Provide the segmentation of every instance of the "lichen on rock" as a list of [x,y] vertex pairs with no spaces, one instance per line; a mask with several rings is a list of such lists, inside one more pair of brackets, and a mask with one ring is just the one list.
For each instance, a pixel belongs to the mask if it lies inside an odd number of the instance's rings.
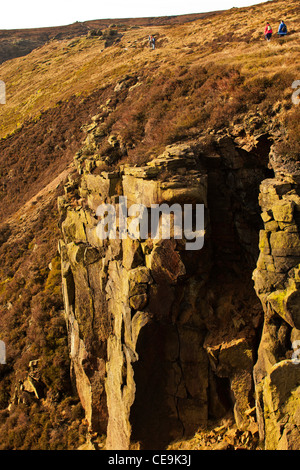
[[300,408],[298,396],[300,392],[299,365],[290,360],[293,343],[292,331],[297,331],[300,327],[300,292],[299,273],[300,251],[299,214],[298,178],[296,172],[293,176],[277,169],[275,179],[263,181],[261,185],[260,202],[265,229],[261,232],[260,243],[260,255],[256,269],[253,274],[256,292],[261,300],[265,313],[265,319],[261,342],[258,352],[258,359],[254,369],[254,374],[256,385],[256,399],[260,438],[265,441],[265,448],[271,450],[299,449],[299,416]]

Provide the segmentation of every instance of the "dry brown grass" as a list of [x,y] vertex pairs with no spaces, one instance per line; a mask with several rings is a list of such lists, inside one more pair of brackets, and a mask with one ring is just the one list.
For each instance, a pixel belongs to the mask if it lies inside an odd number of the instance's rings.
[[[276,73],[288,71],[298,79],[300,70],[298,63],[300,34],[298,30],[299,18],[296,1],[284,1],[280,0],[248,8],[234,9],[209,19],[199,20],[182,25],[168,26],[142,27],[122,31],[123,37],[118,44],[105,48],[103,38],[79,38],[75,40],[52,41],[44,46],[35,50],[27,56],[9,61],[0,66],[0,76],[7,84],[7,104],[0,109],[0,136],[4,137],[22,125],[25,120],[38,118],[42,110],[53,107],[61,100],[65,101],[74,95],[85,96],[98,89],[115,82],[123,76],[134,71],[150,76],[155,80],[158,74],[164,73],[172,75],[176,67],[206,67],[214,63],[239,68],[246,79],[260,75],[272,77]],[[271,43],[266,43],[263,36],[264,24],[268,19],[272,24],[275,31],[281,18],[286,20],[291,33],[285,40],[279,40],[275,33]],[[147,39],[149,34],[157,34],[157,50],[151,51],[148,47]]]

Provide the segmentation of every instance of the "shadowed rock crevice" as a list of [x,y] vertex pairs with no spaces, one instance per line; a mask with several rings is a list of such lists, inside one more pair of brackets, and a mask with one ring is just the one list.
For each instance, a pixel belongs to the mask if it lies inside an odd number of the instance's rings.
[[[178,344],[176,344],[176,333],[174,327],[168,326],[163,326],[153,322],[147,325],[141,333],[137,346],[137,350],[139,355],[139,359],[134,366],[134,375],[137,389],[134,403],[131,410],[132,437],[133,441],[141,442],[141,449],[164,449],[173,439],[182,437],[182,425],[177,416],[175,391],[170,382],[170,375],[174,374],[173,365],[173,361],[177,359],[167,354],[171,348],[176,350],[172,353],[178,354]],[[180,374],[179,367],[176,373]],[[182,380],[179,375],[178,382]]]

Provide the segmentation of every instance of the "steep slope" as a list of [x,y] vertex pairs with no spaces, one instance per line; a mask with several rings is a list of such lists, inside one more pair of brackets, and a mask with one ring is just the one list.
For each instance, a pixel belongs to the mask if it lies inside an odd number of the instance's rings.
[[[259,437],[266,448],[298,448],[298,409],[294,399],[299,388],[298,367],[291,360],[292,346],[298,337],[298,287],[299,107],[292,103],[293,84],[299,77],[299,42],[297,2],[276,1],[245,9],[236,9],[194,21],[157,19],[150,25],[112,25],[104,31],[67,39],[55,39],[21,58],[10,60],[0,65],[0,77],[7,85],[7,104],[0,107],[1,147],[1,317],[0,337],[7,345],[7,365],[1,366],[1,448],[75,448],[84,442],[84,432],[92,448],[102,448],[107,434],[106,448],[166,448],[174,440],[173,448],[210,447],[207,430],[223,419],[222,443],[225,447],[257,447]],[[97,205],[104,201],[118,206],[122,194],[132,203],[204,202],[206,209],[206,236],[204,250],[188,253],[178,241],[101,241],[95,235]],[[274,24],[284,16],[289,28],[289,37],[265,43],[262,32],[265,18]],[[293,368],[293,376],[283,394],[279,383]],[[149,50],[148,34],[156,34],[156,51]],[[184,442],[202,427],[199,440]],[[63,297],[60,288],[60,263],[62,268]],[[224,429],[231,424],[226,438]]]

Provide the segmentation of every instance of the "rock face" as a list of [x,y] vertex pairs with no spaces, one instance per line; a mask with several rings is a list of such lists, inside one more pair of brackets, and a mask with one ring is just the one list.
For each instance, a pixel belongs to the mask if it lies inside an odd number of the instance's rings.
[[[120,213],[120,198],[116,193],[116,187],[127,199],[129,208],[134,204],[142,204],[149,209],[151,205],[176,201],[182,203],[206,203],[207,193],[207,176],[196,169],[195,159],[189,148],[183,147],[169,150],[145,168],[127,167],[112,173],[103,172],[99,175],[84,173],[78,190],[86,205],[73,207],[64,200],[58,201],[63,219],[62,228],[63,239],[60,243],[60,252],[62,257],[63,283],[67,322],[70,336],[71,354],[75,380],[91,429],[107,434],[107,449],[128,449],[132,435],[139,440],[145,440],[144,446],[154,446],[148,439],[156,439],[155,445],[162,446],[182,435],[184,428],[190,427],[193,432],[199,423],[207,421],[208,360],[203,348],[204,328],[202,319],[193,318],[198,286],[195,282],[193,272],[187,273],[180,253],[184,248],[182,240],[160,239],[136,240],[130,237],[103,240],[98,237],[95,210],[100,203],[111,203]],[[188,300],[194,305],[186,304],[186,320],[177,326],[174,317],[185,313],[178,310],[183,299],[184,289],[190,291]],[[167,171],[182,168],[184,175],[179,178],[176,174],[166,183],[156,178],[162,168]],[[158,430],[161,425],[157,409],[166,415],[166,429]],[[140,407],[144,408],[144,399],[149,403],[140,423]],[[201,258],[206,259],[205,252],[196,255],[201,267]],[[178,305],[174,313],[171,308],[177,299]],[[193,284],[197,290],[192,291]]]
[[[106,434],[106,449],[125,450],[134,444],[142,449],[165,449],[170,442],[191,436],[202,426],[232,413],[239,429],[257,435],[253,411],[256,405],[260,436],[266,443],[266,448],[299,448],[297,394],[299,390],[299,366],[285,355],[291,348],[286,343],[299,339],[299,209],[296,180],[280,178],[266,179],[270,174],[266,161],[257,161],[254,149],[240,149],[230,137],[216,137],[212,148],[204,150],[198,141],[167,147],[164,152],[143,166],[124,165],[112,171],[103,171],[103,160],[97,155],[97,139],[101,128],[94,119],[84,149],[75,157],[78,175],[69,181],[58,203],[61,220],[62,239],[58,245],[62,260],[62,277],[66,320],[68,327],[72,373],[89,424],[90,436]],[[186,210],[187,205],[203,204],[205,219],[205,240],[202,249],[186,250],[186,237],[176,237],[171,222],[171,236],[167,240],[161,235],[135,238],[133,234],[132,215],[125,220],[131,236],[122,237],[124,222],[122,218],[124,197],[130,210],[141,204],[149,211],[153,205],[178,205]],[[99,237],[99,225],[105,213],[97,209],[107,203],[116,215],[116,225],[105,224],[106,237]],[[263,225],[259,215],[258,196],[262,210]],[[257,261],[254,274],[255,290],[251,278]]]
[[261,341],[258,353],[258,360],[254,369],[254,374],[256,385],[256,393],[258,420],[261,440],[265,440],[266,449],[299,449],[300,443],[300,433],[299,429],[300,417],[299,395],[300,391],[300,369],[296,351],[300,343],[300,278],[300,239],[299,235],[300,217],[299,176],[278,171],[275,178],[262,181],[259,199],[265,228],[260,233],[260,253],[254,274],[255,288],[264,308],[265,318]]

